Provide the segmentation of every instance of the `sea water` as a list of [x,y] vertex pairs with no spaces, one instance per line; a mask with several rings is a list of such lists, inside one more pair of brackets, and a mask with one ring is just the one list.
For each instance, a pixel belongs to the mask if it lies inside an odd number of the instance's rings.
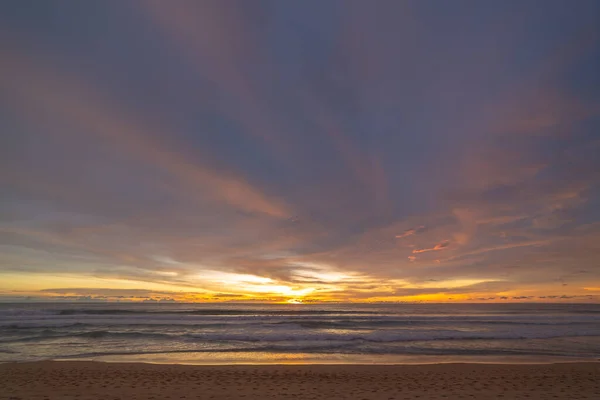
[[578,360],[596,360],[600,355],[600,304],[294,304],[284,305],[260,304],[91,303],[42,303],[16,304],[0,303],[0,362],[58,359],[79,359],[207,364],[230,363],[415,363],[472,361],[479,362],[548,362]]

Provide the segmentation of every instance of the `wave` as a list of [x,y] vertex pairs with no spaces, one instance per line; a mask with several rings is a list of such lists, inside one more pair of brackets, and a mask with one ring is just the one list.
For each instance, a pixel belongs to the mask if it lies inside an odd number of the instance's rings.
[[555,330],[551,331],[509,331],[503,332],[491,331],[439,330],[412,330],[392,331],[388,330],[370,331],[301,331],[285,330],[281,331],[229,332],[162,333],[154,332],[97,330],[81,332],[67,332],[56,330],[46,329],[37,335],[0,339],[0,343],[36,342],[50,340],[71,338],[90,339],[115,339],[147,341],[149,340],[191,342],[217,343],[232,342],[260,343],[273,342],[344,342],[355,341],[379,343],[435,341],[446,340],[505,340],[528,339],[544,339],[564,337],[600,336],[600,330],[559,332]]
[[166,328],[197,329],[248,329],[252,328],[273,329],[288,327],[298,329],[341,329],[364,330],[397,328],[408,329],[425,329],[449,327],[461,327],[467,329],[499,329],[504,326],[525,327],[545,326],[554,327],[600,325],[600,318],[593,316],[573,316],[566,318],[560,317],[530,316],[522,318],[508,317],[500,317],[493,319],[488,316],[419,317],[403,316],[367,316],[361,315],[353,316],[309,315],[229,316],[200,316],[185,318],[172,315],[104,315],[83,317],[76,315],[28,318],[6,318],[0,322],[0,333],[24,330],[38,330],[42,328],[61,329],[80,329],[92,327],[153,329],[158,330]]
[[242,333],[216,334],[190,334],[182,335],[186,338],[204,341],[228,341],[251,342],[298,342],[321,341],[357,341],[378,343],[413,342],[451,340],[503,340],[526,339],[545,339],[563,337],[594,336],[600,336],[600,332],[591,333],[587,332],[577,333],[573,332],[565,333],[549,332],[543,333],[539,332],[526,334],[511,332],[502,333],[496,332],[480,332],[443,331],[437,330],[428,332],[394,332],[378,331],[366,333],[347,333],[343,334],[335,333],[304,333],[300,334],[288,333],[271,333],[256,335],[251,335]]
[[365,329],[380,328],[405,327],[411,327],[449,325],[465,324],[502,325],[535,326],[583,325],[595,322],[600,323],[600,319],[595,319],[578,320],[574,319],[555,321],[546,319],[537,321],[533,320],[513,320],[505,319],[493,320],[486,317],[481,319],[467,318],[451,318],[407,319],[398,319],[394,318],[390,319],[353,319],[321,320],[308,319],[304,320],[289,320],[271,323],[275,325],[279,324],[283,325],[293,323],[302,328],[314,329],[339,328]]
[[[97,324],[81,323],[70,323],[62,324],[58,323],[49,325],[45,322],[41,323],[30,323],[26,322],[21,324],[17,323],[12,323],[8,325],[0,326],[0,332],[5,331],[15,331],[34,330],[38,330],[42,328],[80,328],[94,326]],[[132,324],[132,326],[140,326],[137,324]]]
[[559,315],[600,315],[600,304],[560,304],[556,303],[542,304],[381,304],[338,304],[290,306],[245,304],[156,304],[114,303],[72,303],[10,303],[0,304],[0,316],[85,315],[125,315],[138,314],[213,315],[323,315],[327,314],[350,315],[390,315],[413,316],[469,316],[486,315],[493,318],[498,316]]
[[69,338],[87,338],[91,339],[114,338],[141,339],[175,339],[177,335],[158,333],[134,332],[114,332],[102,330],[83,332],[74,332],[68,333],[52,330],[44,330],[41,334],[34,336],[22,337],[18,338],[0,339],[0,343],[10,343],[27,342],[49,340]]

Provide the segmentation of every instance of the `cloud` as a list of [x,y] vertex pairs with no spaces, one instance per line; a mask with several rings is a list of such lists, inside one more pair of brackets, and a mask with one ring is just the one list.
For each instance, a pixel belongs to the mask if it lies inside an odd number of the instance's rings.
[[475,250],[464,252],[459,255],[448,258],[447,260],[454,260],[490,252],[505,250],[524,247],[535,246],[542,246],[546,245],[550,243],[549,241],[527,241],[519,243],[513,243],[484,248],[479,248]]
[[[491,14],[484,4],[439,15],[410,2],[327,4],[280,2],[261,4],[183,1],[176,7],[154,0],[126,9],[118,2],[99,5],[114,34],[107,37],[91,13],[61,4],[51,16],[34,5],[35,21],[8,4],[0,14],[3,30],[12,40],[3,47],[0,80],[6,117],[0,124],[6,140],[0,148],[1,180],[6,189],[0,201],[0,289],[6,298],[22,295],[57,299],[217,301],[284,301],[300,296],[310,301],[577,301],[600,286],[598,260],[600,179],[597,76],[598,32],[592,28],[598,7],[590,2],[549,5],[542,16],[533,5],[519,4],[519,19],[512,18],[513,10],[501,7]],[[552,45],[539,46],[539,34]]]
[[476,214],[470,210],[457,208],[453,210],[453,213],[459,221],[461,225],[461,231],[454,233],[454,241],[459,244],[463,245],[467,244],[475,233],[477,229],[477,223]]
[[49,293],[65,295],[88,296],[94,296],[113,297],[118,296],[131,297],[135,296],[148,297],[154,295],[168,295],[174,292],[163,292],[144,289],[127,289],[105,288],[52,288],[50,289],[44,289],[39,291],[43,293]]
[[[0,82],[5,89],[25,105],[17,111],[22,114],[34,119],[36,115],[51,113],[57,118],[77,126],[89,135],[106,143],[112,143],[115,149],[121,149],[128,156],[161,168],[171,174],[196,195],[201,194],[210,195],[240,209],[252,212],[260,212],[279,217],[289,216],[285,206],[276,200],[270,198],[240,177],[230,172],[219,172],[185,160],[172,149],[164,147],[156,138],[160,136],[154,126],[127,115],[111,106],[112,101],[105,99],[98,95],[101,91],[92,86],[77,82],[72,78],[51,70],[51,62],[27,59],[16,52],[5,51],[2,55],[5,61],[3,65],[4,75],[12,77]],[[54,130],[68,136],[72,132],[67,129]]]
[[398,239],[399,239],[414,235],[421,232],[425,230],[425,226],[418,226],[420,227],[412,228],[411,228],[403,232],[402,234],[394,236]]
[[415,254],[433,251],[438,251],[447,249],[450,245],[450,241],[442,241],[444,242],[437,243],[434,247],[430,248],[413,249],[415,250],[411,251]]

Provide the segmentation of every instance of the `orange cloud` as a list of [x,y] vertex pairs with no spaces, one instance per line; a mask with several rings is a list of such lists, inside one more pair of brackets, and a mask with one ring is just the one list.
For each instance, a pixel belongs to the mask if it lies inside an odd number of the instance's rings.
[[430,248],[417,249],[413,250],[414,254],[427,252],[432,251],[437,251],[444,250],[449,247],[450,243],[449,241],[444,241],[435,245],[434,247]]
[[551,243],[551,240],[547,240],[543,241],[530,241],[521,243],[517,243],[505,244],[496,246],[480,248],[472,251],[466,252],[462,254],[449,258],[445,261],[452,261],[450,260],[460,259],[469,256],[490,252],[510,249],[522,247],[537,246],[543,246]]
[[412,228],[407,230],[403,233],[394,237],[398,238],[403,238],[414,235],[419,232],[423,230],[426,227],[424,226],[418,226],[420,227]]
[[476,231],[477,227],[476,215],[473,211],[466,209],[462,209],[458,208],[453,210],[453,213],[459,221],[462,228],[460,232],[454,233],[454,241],[459,244],[463,245],[468,243]]

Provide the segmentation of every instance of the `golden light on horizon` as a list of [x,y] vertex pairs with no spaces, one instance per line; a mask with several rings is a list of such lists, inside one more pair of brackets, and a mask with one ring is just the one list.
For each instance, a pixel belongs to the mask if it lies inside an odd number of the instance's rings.
[[[555,284],[547,285],[536,290],[498,291],[493,288],[501,288],[506,285],[506,279],[438,279],[415,283],[400,279],[383,280],[372,277],[337,271],[319,271],[305,270],[306,266],[299,266],[298,281],[292,284],[286,281],[258,275],[209,270],[188,276],[167,271],[157,275],[165,278],[164,282],[141,280],[87,276],[36,274],[36,278],[16,272],[0,274],[3,284],[4,294],[24,295],[48,299],[85,298],[110,301],[143,301],[148,299],[193,302],[256,301],[294,304],[338,301],[345,302],[448,302],[477,301],[496,302],[517,301],[522,299],[543,301],[573,299],[564,295],[564,285],[557,293]],[[581,288],[591,294],[600,291],[600,287],[588,286]]]

